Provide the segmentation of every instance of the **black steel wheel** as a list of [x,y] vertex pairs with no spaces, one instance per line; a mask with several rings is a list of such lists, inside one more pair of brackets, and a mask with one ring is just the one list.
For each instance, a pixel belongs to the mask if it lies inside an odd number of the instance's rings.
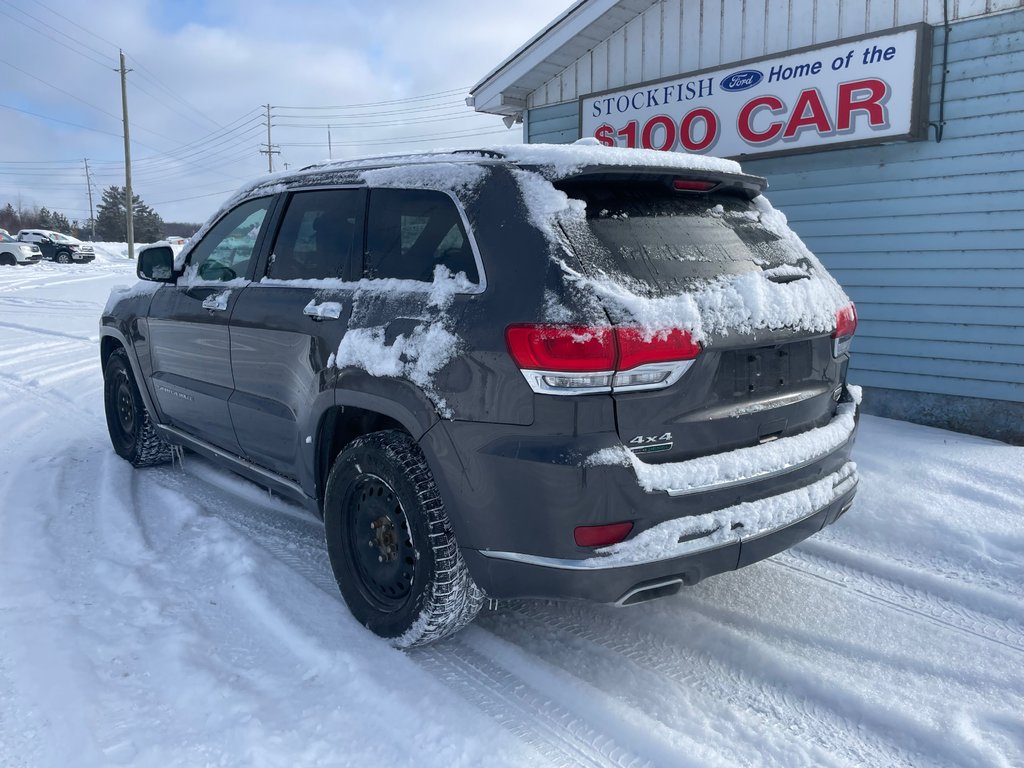
[[474,583],[461,556],[440,495],[422,451],[408,433],[392,430],[368,434],[351,442],[337,458],[330,473],[325,496],[324,519],[329,556],[337,582],[350,611],[360,623],[400,648],[426,644],[450,635],[469,623],[482,607],[484,595]]
[[116,453],[137,467],[155,465],[171,459],[171,447],[156,432],[137,386],[125,350],[119,349],[111,354],[104,368],[104,399],[105,413],[110,439]]

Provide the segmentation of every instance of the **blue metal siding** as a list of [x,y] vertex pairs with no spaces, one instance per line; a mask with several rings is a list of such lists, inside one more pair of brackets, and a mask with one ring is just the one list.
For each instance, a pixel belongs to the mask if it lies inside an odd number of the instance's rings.
[[[1015,11],[953,24],[950,39],[943,141],[908,142],[743,162],[746,171],[768,177],[772,201],[857,302],[861,321],[855,343],[851,380],[873,388],[1024,402],[1024,11]],[[578,138],[578,105],[573,101],[527,111],[527,139],[532,142],[568,143]],[[943,30],[936,28],[930,94],[932,120],[937,120],[941,75]]]
[[[854,349],[851,380],[869,387],[1024,402],[1024,12],[1019,11],[953,24],[950,38],[943,142],[931,140],[744,162],[744,170],[769,177],[772,201],[857,302],[861,321]],[[943,31],[936,29],[931,84],[931,119],[937,119]]]
[[525,138],[528,143],[571,143],[579,138],[578,102],[573,101],[534,109],[527,111],[524,118],[526,124]]

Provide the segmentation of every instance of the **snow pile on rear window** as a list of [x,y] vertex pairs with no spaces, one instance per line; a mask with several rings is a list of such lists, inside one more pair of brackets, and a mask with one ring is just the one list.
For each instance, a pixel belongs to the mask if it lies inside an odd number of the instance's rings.
[[[699,281],[676,293],[653,295],[636,281],[620,273],[583,274],[568,264],[574,251],[566,232],[584,233],[587,249],[605,247],[590,232],[584,201],[571,198],[537,172],[513,170],[530,220],[548,238],[551,257],[558,263],[570,282],[601,299],[614,323],[638,325],[654,332],[671,327],[689,331],[696,341],[705,343],[717,335],[749,334],[768,329],[794,329],[823,334],[835,329],[837,311],[850,302],[843,290],[788,225],[785,217],[762,196],[755,197],[752,210],[742,212],[742,216],[760,224],[779,239],[780,250],[789,263]],[[709,207],[708,216],[721,217],[724,213]],[[606,148],[582,148],[603,152]]]
[[[457,355],[462,340],[451,329],[453,322],[446,312],[456,294],[468,290],[471,286],[464,273],[453,275],[444,265],[437,265],[432,284],[406,280],[364,280],[346,287],[356,289],[352,295],[352,310],[348,329],[342,339],[337,352],[330,357],[327,365],[339,368],[357,367],[376,377],[391,377],[409,380],[421,388],[444,418],[453,418],[453,412],[434,385],[434,376]],[[379,319],[384,313],[382,309],[394,311],[404,302],[408,302],[399,316],[420,321],[409,334],[399,334],[389,343],[385,325],[359,326],[369,318]]]

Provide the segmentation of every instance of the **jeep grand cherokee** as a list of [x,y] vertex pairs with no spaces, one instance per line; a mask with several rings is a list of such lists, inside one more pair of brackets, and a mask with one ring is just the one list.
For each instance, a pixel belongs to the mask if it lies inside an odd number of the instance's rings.
[[775,554],[835,521],[852,503],[858,476],[849,458],[857,422],[857,390],[845,385],[856,311],[840,288],[761,195],[765,182],[728,161],[657,152],[585,146],[526,146],[326,163],[257,181],[239,192],[179,254],[158,246],[139,255],[139,286],[112,296],[101,322],[106,417],[115,452],[138,467],[169,460],[173,446],[185,446],[322,514],[330,558],[342,595],[358,621],[402,647],[446,637],[472,620],[486,597],[574,597],[629,606]]

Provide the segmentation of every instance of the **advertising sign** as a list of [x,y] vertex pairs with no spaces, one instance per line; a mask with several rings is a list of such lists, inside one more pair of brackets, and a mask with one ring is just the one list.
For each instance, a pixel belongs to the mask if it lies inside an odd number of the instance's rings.
[[927,85],[930,62],[931,28],[920,24],[883,33],[864,36],[615,90],[580,97],[581,137],[594,137],[608,146],[639,147],[731,157],[765,156],[868,143],[925,138],[927,134]]

